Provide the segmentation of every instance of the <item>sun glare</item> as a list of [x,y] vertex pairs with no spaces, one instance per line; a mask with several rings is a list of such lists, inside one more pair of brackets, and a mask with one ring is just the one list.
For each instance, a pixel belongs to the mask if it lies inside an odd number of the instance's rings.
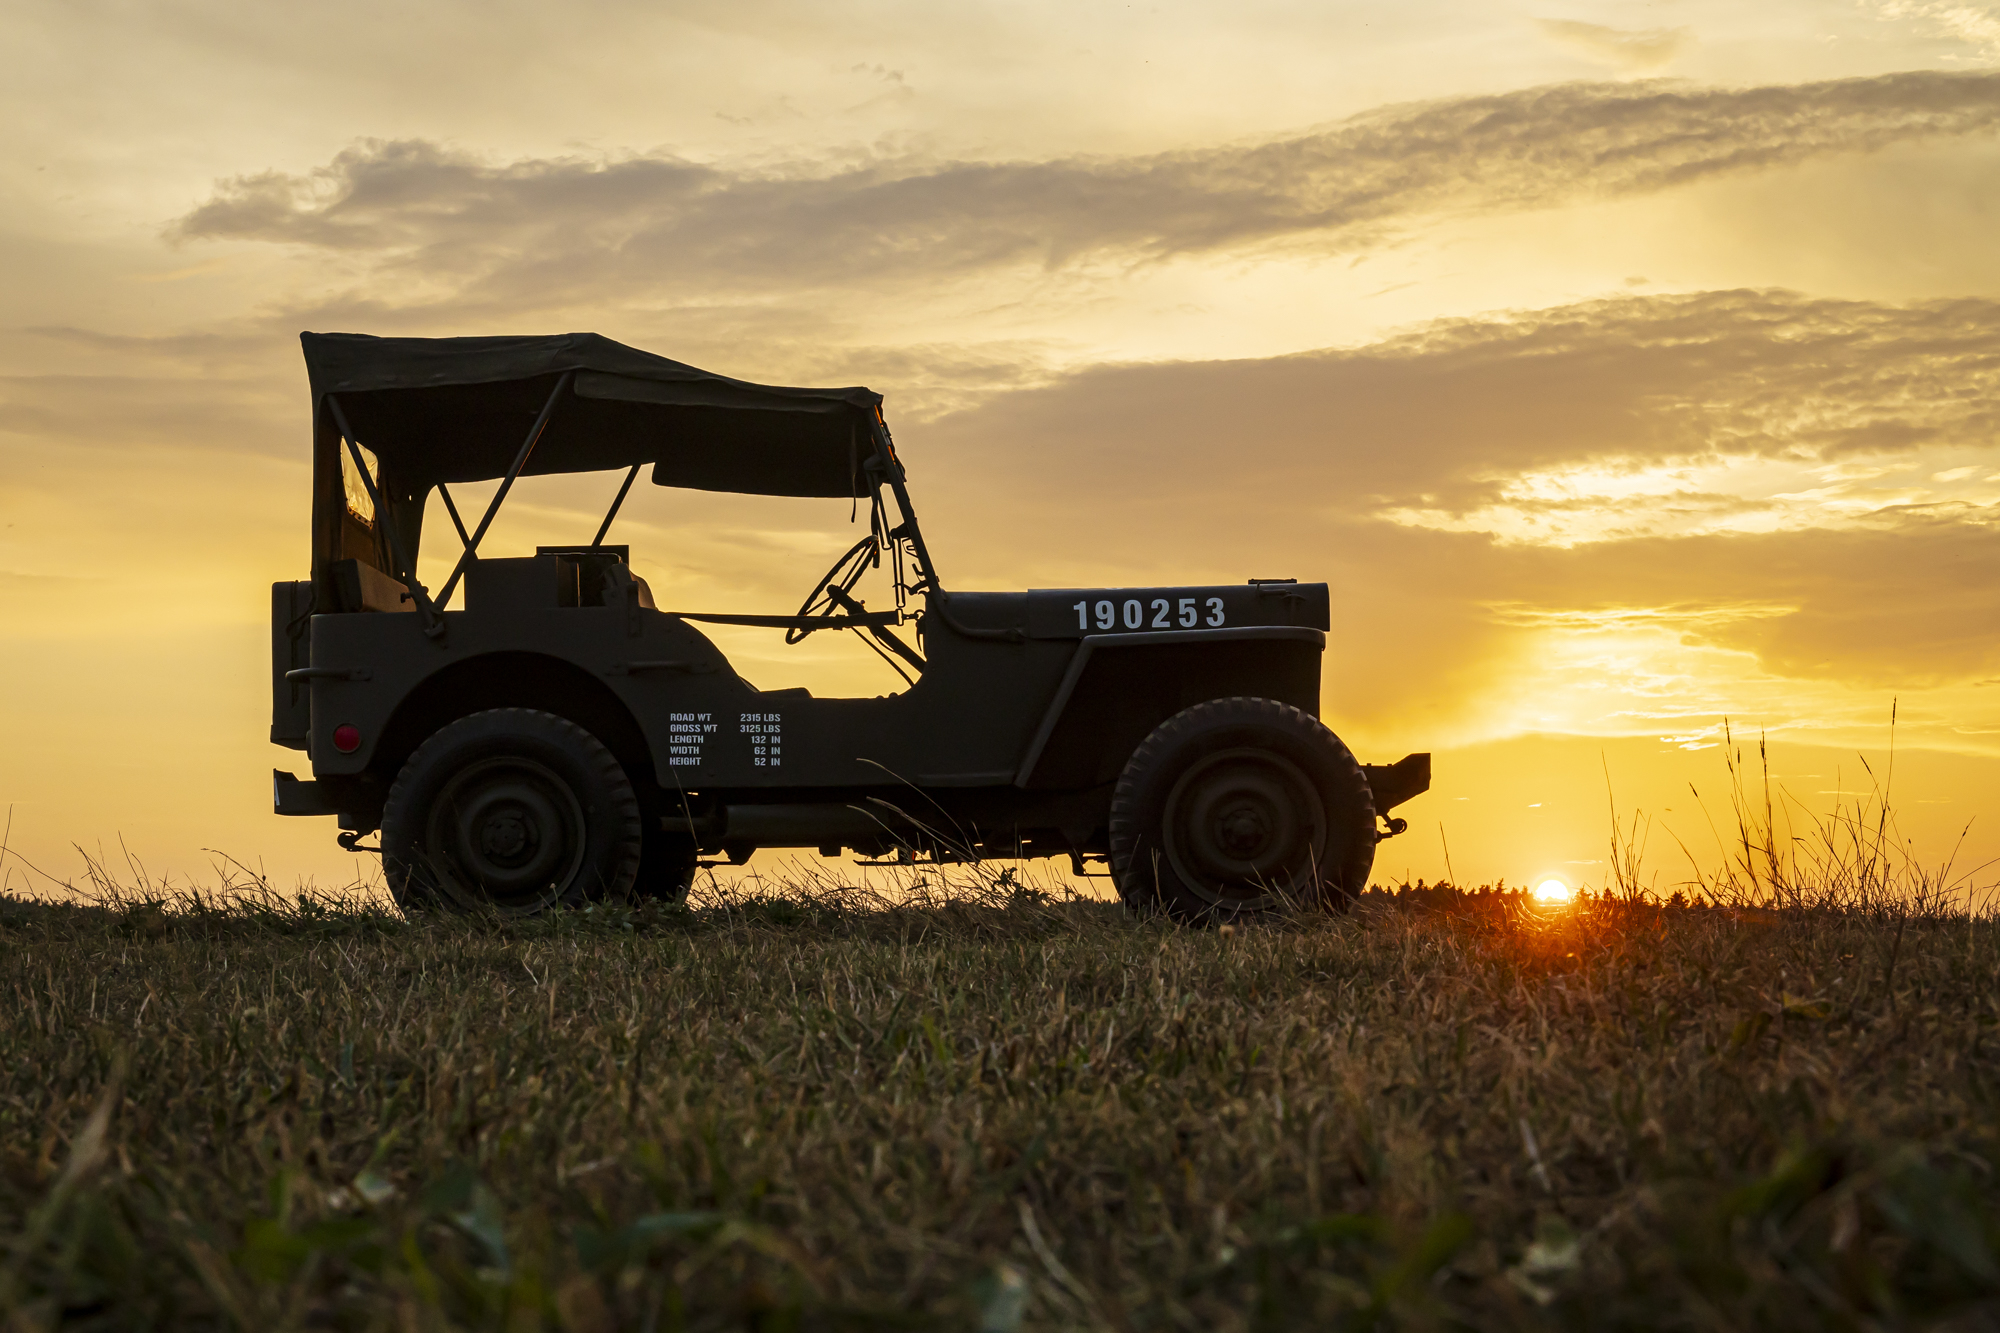
[[1573,896],[1573,888],[1561,879],[1553,876],[1543,879],[1534,886],[1531,894],[1537,902],[1547,904],[1567,904]]

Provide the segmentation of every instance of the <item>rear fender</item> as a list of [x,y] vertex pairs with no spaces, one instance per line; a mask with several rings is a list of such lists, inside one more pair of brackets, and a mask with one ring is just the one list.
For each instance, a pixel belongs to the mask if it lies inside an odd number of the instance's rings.
[[1248,626],[1237,628],[1085,636],[1046,709],[1017,772],[1014,785],[1025,788],[1082,788],[1114,782],[1129,755],[1154,727],[1185,708],[1215,698],[1245,696],[1275,699],[1317,716],[1325,633],[1309,627]]
[[652,783],[655,772],[652,752],[630,709],[600,678],[573,662],[541,653],[505,651],[480,654],[445,666],[419,683],[395,708],[370,764],[385,783],[392,780],[406,758],[427,736],[456,719],[493,708],[520,707],[555,713],[591,732],[611,750],[636,785]]

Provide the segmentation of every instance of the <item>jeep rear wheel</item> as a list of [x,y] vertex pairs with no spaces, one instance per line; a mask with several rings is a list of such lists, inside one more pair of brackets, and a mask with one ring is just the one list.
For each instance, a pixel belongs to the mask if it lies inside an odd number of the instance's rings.
[[406,761],[389,794],[381,826],[385,873],[399,906],[525,916],[555,907],[628,896],[639,868],[642,840],[640,805],[622,767],[598,738],[566,719],[530,709],[495,709],[459,719],[430,736]]
[[1229,698],[1196,705],[1161,723],[1134,752],[1115,787],[1110,816],[1112,868],[1121,896],[1133,909],[1165,911],[1180,921],[1198,923],[1227,921],[1293,904],[1342,908],[1366,886],[1375,847],[1375,811],[1364,775],[1348,749],[1318,720],[1295,708],[1267,699]]

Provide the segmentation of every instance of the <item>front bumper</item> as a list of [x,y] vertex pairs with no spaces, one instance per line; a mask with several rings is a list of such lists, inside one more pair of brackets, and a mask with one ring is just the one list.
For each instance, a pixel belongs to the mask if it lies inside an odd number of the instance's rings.
[[1361,765],[1371,789],[1377,815],[1384,815],[1389,810],[1429,790],[1431,783],[1431,756],[1428,752],[1409,755],[1391,765]]

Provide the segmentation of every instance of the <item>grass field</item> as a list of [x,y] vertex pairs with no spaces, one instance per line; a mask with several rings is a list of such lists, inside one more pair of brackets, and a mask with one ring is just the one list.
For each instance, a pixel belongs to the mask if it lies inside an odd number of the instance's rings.
[[1978,1328],[2000,1326],[2000,934],[1961,913],[1830,907],[1748,912],[1599,900],[1545,913],[1505,893],[1374,893],[1355,913],[1216,932],[1185,931],[968,872],[952,887],[922,876],[898,902],[809,882],[763,898],[717,895],[691,912],[599,911],[529,924],[411,921],[371,908],[262,898],[73,906],[0,899],[0,1326],[285,1328],[1289,1328],[1293,1327]]

